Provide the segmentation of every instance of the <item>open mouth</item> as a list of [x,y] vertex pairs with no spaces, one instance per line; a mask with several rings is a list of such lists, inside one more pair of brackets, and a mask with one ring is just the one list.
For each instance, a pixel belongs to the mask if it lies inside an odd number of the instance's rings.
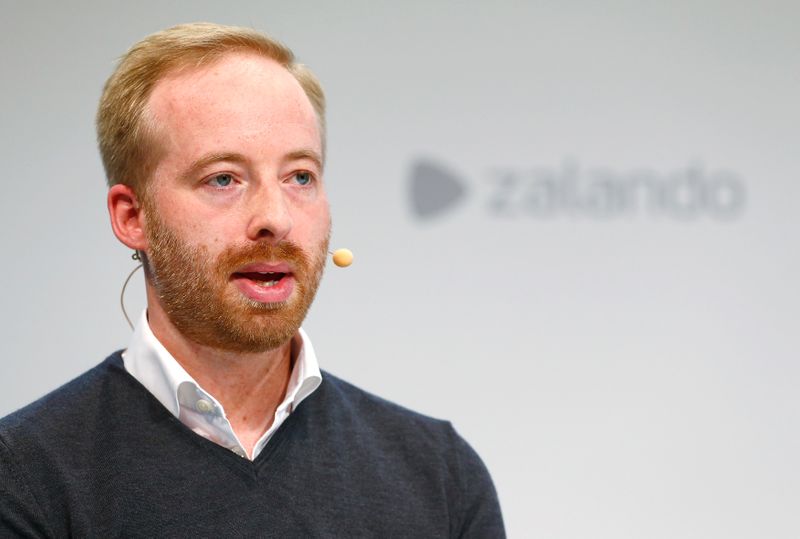
[[283,279],[287,276],[287,273],[279,272],[243,272],[239,273],[234,273],[234,278],[244,278],[249,280],[258,286],[266,288],[275,286]]
[[261,303],[276,304],[287,301],[292,297],[295,286],[295,276],[290,265],[284,262],[256,262],[242,267],[231,275],[231,280],[243,295],[253,301]]

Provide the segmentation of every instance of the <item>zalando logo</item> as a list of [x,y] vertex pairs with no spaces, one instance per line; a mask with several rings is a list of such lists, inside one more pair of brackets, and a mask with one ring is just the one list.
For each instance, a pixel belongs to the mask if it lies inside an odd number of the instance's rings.
[[639,216],[643,217],[678,220],[709,219],[727,221],[738,219],[746,210],[747,192],[745,181],[732,171],[721,169],[707,170],[702,164],[696,163],[664,172],[651,169],[637,169],[622,171],[599,167],[582,168],[576,160],[566,159],[560,167],[533,167],[529,168],[493,167],[485,176],[479,190],[464,176],[432,159],[419,159],[412,163],[409,185],[409,199],[412,213],[420,219],[426,220],[442,216],[463,205],[477,191],[481,191],[480,202],[489,216],[511,218],[532,217],[542,219],[566,217],[581,217],[599,220]]

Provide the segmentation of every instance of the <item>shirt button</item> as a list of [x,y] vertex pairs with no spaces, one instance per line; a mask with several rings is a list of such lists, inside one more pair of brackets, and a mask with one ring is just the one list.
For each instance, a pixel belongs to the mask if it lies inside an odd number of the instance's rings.
[[245,452],[242,448],[238,446],[231,447],[231,451],[243,458],[247,457]]
[[214,407],[212,403],[207,400],[203,399],[199,399],[195,404],[196,410],[202,413],[209,413],[213,411]]

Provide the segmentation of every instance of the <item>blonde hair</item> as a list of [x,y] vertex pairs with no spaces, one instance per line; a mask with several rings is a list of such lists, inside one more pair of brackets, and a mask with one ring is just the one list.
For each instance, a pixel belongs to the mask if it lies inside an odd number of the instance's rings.
[[183,69],[208,65],[227,53],[238,51],[254,52],[274,60],[286,68],[296,79],[311,102],[318,119],[324,156],[325,140],[325,97],[319,81],[306,66],[296,63],[292,51],[282,44],[252,29],[208,23],[194,23],[175,26],[153,34],[136,43],[121,59],[117,67],[105,84],[96,117],[98,143],[109,186],[121,183],[130,186],[139,196],[144,196],[148,179],[159,157],[158,146],[155,142],[155,127],[146,112],[147,101],[156,83],[167,74]]

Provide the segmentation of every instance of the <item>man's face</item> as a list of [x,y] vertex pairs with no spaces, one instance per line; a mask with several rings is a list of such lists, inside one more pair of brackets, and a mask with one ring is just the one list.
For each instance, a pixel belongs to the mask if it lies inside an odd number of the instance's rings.
[[277,62],[252,54],[233,53],[206,67],[175,74],[160,81],[152,91],[148,111],[154,122],[163,157],[157,165],[143,203],[151,283],[169,320],[184,336],[201,345],[239,352],[258,352],[272,349],[288,341],[299,327],[313,299],[326,258],[330,228],[330,214],[322,180],[321,138],[314,110],[297,81]]

